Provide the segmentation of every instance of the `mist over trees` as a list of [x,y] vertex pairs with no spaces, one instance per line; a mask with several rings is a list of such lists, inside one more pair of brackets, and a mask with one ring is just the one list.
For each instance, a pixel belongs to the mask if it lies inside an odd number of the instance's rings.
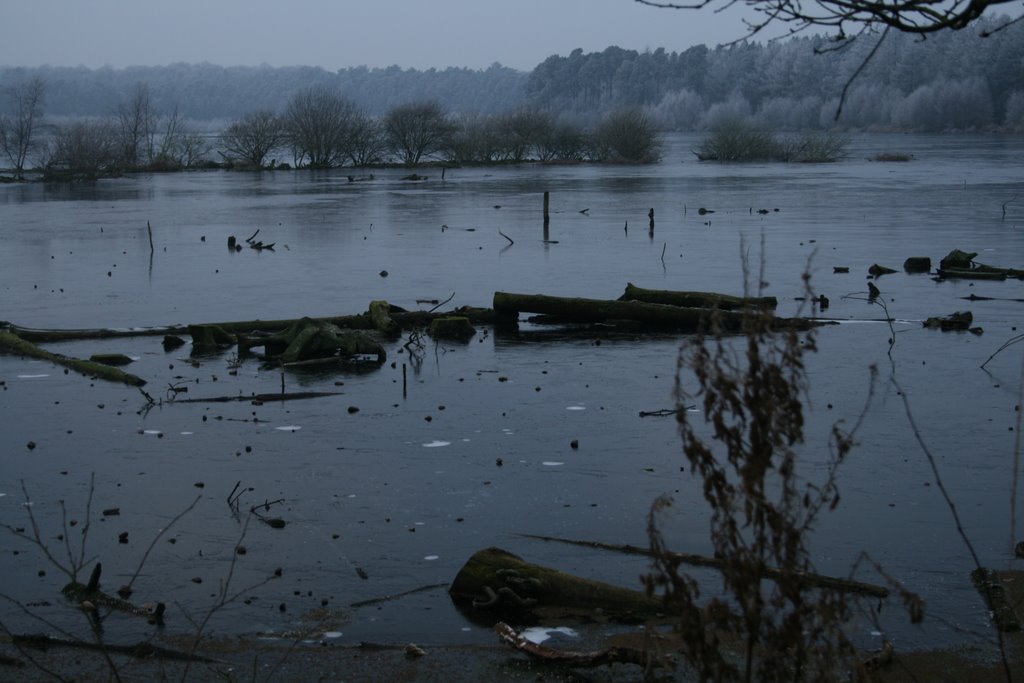
[[[223,67],[207,64],[101,69],[50,67],[0,69],[0,91],[37,77],[46,84],[46,116],[55,119],[108,116],[130,99],[141,83],[148,87],[152,108],[195,121],[211,121],[222,127],[255,111],[281,113],[296,93],[315,87],[332,89],[372,119],[382,119],[389,110],[408,103],[434,101],[455,117],[480,119],[526,109],[548,113],[556,119],[590,127],[612,112],[641,107],[656,128],[672,130],[706,130],[733,119],[779,129],[828,128],[940,131],[1020,127],[1020,93],[1024,93],[1024,22],[1018,22],[983,39],[978,33],[1000,26],[1001,18],[980,19],[968,29],[920,37],[891,31],[868,66],[851,85],[840,121],[833,121],[842,88],[877,42],[878,34],[864,34],[839,51],[824,37],[801,37],[766,43],[742,42],[726,47],[695,46],[681,52],[658,50],[640,52],[613,47],[590,54],[577,49],[565,55],[552,55],[527,74],[495,64],[484,71],[456,68],[426,70],[358,67],[331,72],[317,67]],[[11,102],[0,97],[0,113],[12,115]]]
[[[0,161],[18,175],[34,164],[54,174],[106,175],[128,170],[166,170],[193,166],[218,157],[236,166],[262,167],[288,152],[295,166],[329,167],[400,162],[413,166],[427,159],[458,163],[480,163],[565,160],[646,161],[658,158],[655,130],[715,131],[738,125],[770,131],[859,130],[1024,132],[1024,22],[980,18],[968,30],[943,32],[926,37],[890,32],[879,45],[879,34],[866,33],[837,49],[828,38],[807,36],[766,43],[742,42],[712,49],[702,45],[679,52],[627,50],[612,46],[600,52],[552,55],[527,74],[496,64],[485,70],[450,69],[352,68],[331,72],[315,67],[222,67],[206,64],[104,69],[0,67]],[[846,92],[838,122],[835,117],[844,87]]]

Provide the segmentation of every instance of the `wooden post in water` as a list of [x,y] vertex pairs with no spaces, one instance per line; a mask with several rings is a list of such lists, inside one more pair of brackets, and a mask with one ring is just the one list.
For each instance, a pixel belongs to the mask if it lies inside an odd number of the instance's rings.
[[549,191],[545,191],[543,198],[543,237],[545,242],[549,242],[549,226],[550,218],[549,213],[550,195]]
[[653,238],[655,225],[654,214],[654,208],[652,207],[649,211],[648,218],[649,216],[649,236]]

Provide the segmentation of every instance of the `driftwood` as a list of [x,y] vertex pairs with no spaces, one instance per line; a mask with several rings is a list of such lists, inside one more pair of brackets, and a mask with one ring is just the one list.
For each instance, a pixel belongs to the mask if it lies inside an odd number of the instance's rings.
[[159,647],[145,640],[133,645],[121,645],[112,643],[62,639],[42,634],[14,634],[11,638],[12,644],[42,649],[50,647],[63,647],[98,651],[129,656],[135,658],[151,660],[167,660],[188,661],[206,663],[216,663],[216,660],[191,653]]
[[[819,588],[880,598],[889,596],[889,590],[885,587],[853,580],[826,576],[807,572],[800,577],[807,585]],[[609,544],[599,542],[575,540],[541,535],[521,534],[523,537],[624,553],[646,556],[653,556],[650,549],[631,545]],[[685,564],[719,569],[725,566],[725,562],[719,559],[695,554],[672,552],[671,558]],[[775,579],[781,576],[780,570],[770,567],[765,567],[765,578]]]
[[969,311],[955,312],[947,316],[937,317],[929,317],[923,322],[923,326],[930,329],[939,329],[942,331],[961,331],[970,330],[973,319],[973,314]]
[[1024,270],[991,266],[975,262],[976,252],[965,252],[955,248],[941,260],[938,273],[941,277],[952,278],[998,280],[1009,278],[1024,279]]
[[778,301],[776,297],[742,297],[710,292],[655,290],[638,287],[631,283],[627,283],[624,293],[619,297],[618,301],[634,301],[659,304],[664,304],[687,308],[700,308],[726,310],[730,311],[748,308],[755,308],[776,309]]
[[84,375],[94,377],[108,381],[123,383],[132,386],[144,386],[147,382],[139,377],[125,372],[117,368],[94,362],[65,356],[47,351],[24,339],[10,332],[0,332],[0,351],[46,360],[68,368]]
[[517,650],[546,663],[588,668],[617,663],[631,663],[646,668],[650,666],[661,666],[663,662],[645,650],[627,647],[611,647],[589,652],[575,652],[558,649],[534,643],[523,636],[505,622],[499,622],[493,627],[500,640]]
[[243,353],[254,347],[264,346],[267,360],[275,360],[287,365],[310,360],[321,361],[335,356],[346,357],[361,355],[372,355],[376,357],[376,363],[379,365],[386,361],[386,351],[381,344],[362,331],[356,330],[345,330],[329,322],[303,318],[285,330],[268,336],[250,337],[239,337],[239,351]]
[[[153,336],[184,335],[188,333],[189,326],[185,325],[127,328],[47,329],[22,327],[6,321],[0,321],[0,331],[8,331],[27,341],[38,342]],[[402,327],[427,327],[434,318],[455,315],[467,317],[475,324],[490,324],[495,318],[491,309],[472,307],[459,307],[447,312],[423,311],[408,311],[395,306],[390,306],[390,318]],[[205,323],[219,328],[229,334],[247,334],[255,331],[270,332],[282,331],[299,322],[302,318],[287,319],[230,321]],[[375,329],[374,323],[369,312],[340,316],[313,317],[308,319],[319,322],[328,322],[344,329]]]
[[301,392],[258,394],[182,399],[175,399],[169,403],[216,403],[240,401],[248,401],[256,403],[308,399],[339,395],[343,392],[329,392],[307,391]]
[[[625,320],[656,328],[666,328],[683,332],[695,332],[706,329],[719,329],[729,331],[741,330],[745,319],[745,313],[701,308],[684,308],[670,305],[632,301],[603,300],[495,292],[493,306],[496,315],[503,326],[514,327],[520,312],[538,313],[553,316],[560,321],[572,323],[606,323],[610,321]],[[809,329],[819,323],[810,319],[796,318],[773,318],[773,327],[781,329]]]
[[499,548],[488,548],[476,552],[459,571],[449,590],[453,602],[466,610],[468,617],[494,621],[494,617],[520,623],[532,623],[542,617],[551,618],[576,617],[633,623],[664,616],[661,602],[641,592],[579,577],[556,570],[527,562],[515,555]]
[[131,615],[140,616],[152,620],[156,623],[161,623],[165,608],[164,603],[158,603],[154,609],[138,606],[126,600],[108,594],[100,590],[99,586],[102,564],[96,562],[87,585],[73,580],[62,588],[62,593],[70,600],[77,602],[81,608],[92,611],[101,608],[107,608]]

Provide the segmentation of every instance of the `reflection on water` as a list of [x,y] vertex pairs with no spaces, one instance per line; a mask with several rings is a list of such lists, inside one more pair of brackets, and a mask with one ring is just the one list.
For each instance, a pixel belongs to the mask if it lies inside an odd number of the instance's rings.
[[[826,165],[708,165],[695,162],[696,137],[675,136],[656,167],[533,166],[426,171],[426,182],[401,181],[402,170],[375,171],[373,181],[348,182],[349,171],[173,174],[135,177],[83,186],[0,186],[0,318],[37,327],[106,327],[356,313],[378,298],[414,310],[422,299],[488,307],[494,290],[614,299],[629,281],[648,288],[742,292],[746,258],[787,316],[798,311],[805,266],[837,319],[870,322],[824,328],[809,366],[812,384],[805,463],[807,477],[823,476],[831,422],[856,419],[869,392],[868,366],[877,364],[882,374],[856,450],[841,471],[842,504],[820,526],[814,546],[820,571],[843,575],[862,549],[930,603],[924,632],[886,621],[907,643],[955,642],[985,630],[984,609],[966,578],[970,563],[888,378],[895,372],[984,562],[1001,569],[1008,563],[1010,470],[1019,389],[1019,351],[1002,354],[983,372],[977,367],[1017,330],[1021,282],[943,282],[899,272],[877,280],[890,314],[902,321],[890,329],[881,308],[866,301],[866,269],[875,263],[899,269],[907,256],[939,258],[955,247],[978,252],[983,263],[1024,265],[1024,217],[1017,203],[1004,219],[1000,207],[1022,189],[1024,140],[991,137],[866,136],[855,140],[848,161]],[[162,400],[170,385],[188,388],[189,398],[272,393],[284,385],[339,395],[306,401],[151,406],[133,390],[64,374],[45,362],[0,356],[3,472],[0,482],[0,522],[23,520],[21,478],[48,530],[59,524],[58,499],[82,515],[92,472],[97,478],[89,547],[114,582],[132,572],[153,535],[199,495],[199,503],[154,550],[136,594],[200,611],[226,567],[242,531],[226,500],[236,483],[245,488],[242,509],[281,499],[271,513],[289,522],[283,530],[255,522],[245,533],[239,586],[283,569],[283,575],[214,620],[221,631],[285,630],[324,605],[345,614],[337,638],[490,642],[491,634],[465,624],[442,591],[428,591],[370,610],[349,610],[348,604],[450,580],[474,550],[496,544],[536,561],[603,580],[627,583],[647,569],[643,561],[525,540],[523,532],[641,545],[650,501],[668,491],[678,500],[668,536],[680,551],[707,553],[706,514],[698,484],[685,471],[673,419],[638,415],[672,407],[678,336],[576,335],[527,327],[517,338],[480,334],[463,346],[429,341],[417,357],[400,341],[388,347],[390,364],[369,375],[284,374],[248,361],[233,371],[232,351],[191,360],[186,351],[164,353],[157,337],[50,345],[69,356],[114,351],[140,358],[130,370],[150,380],[147,392]],[[62,578],[30,547],[0,557],[8,591],[30,602],[53,601]],[[920,328],[918,320],[970,308],[985,335],[945,334]],[[228,235],[243,239],[256,231],[275,251],[227,250]],[[552,192],[551,244],[542,242],[542,192]],[[865,159],[881,151],[914,153],[911,163],[880,164]],[[152,225],[155,251],[151,268],[147,224]],[[118,507],[121,515],[98,517],[96,510]],[[657,213],[653,236],[646,220],[650,207]],[[964,302],[973,293],[992,300]]]

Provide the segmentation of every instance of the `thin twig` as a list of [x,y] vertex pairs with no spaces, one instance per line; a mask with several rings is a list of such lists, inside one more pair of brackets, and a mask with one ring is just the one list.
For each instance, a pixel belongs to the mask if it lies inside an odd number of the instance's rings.
[[192,503],[177,515],[162,529],[156,535],[152,540],[143,555],[138,566],[127,584],[129,590],[142,571],[149,555],[161,537],[168,531],[183,517],[195,507],[201,499],[201,495],[195,498]]
[[[890,378],[890,382],[897,391],[903,403],[907,419],[915,439],[925,456],[930,466],[938,488],[953,518],[958,533],[971,556],[976,570],[982,569],[981,561],[972,543],[967,535],[953,500],[945,486],[938,469],[936,459],[924,440],[913,416],[908,396],[893,374]],[[1001,629],[996,628],[1001,659],[1007,682],[1012,681],[1012,675],[1008,662],[1004,638]]]
[[504,234],[499,228],[498,233],[508,241],[510,245],[514,245],[514,242],[508,235]]
[[428,313],[432,313],[442,306],[451,301],[455,295],[454,290],[452,294],[446,299],[428,310]]

